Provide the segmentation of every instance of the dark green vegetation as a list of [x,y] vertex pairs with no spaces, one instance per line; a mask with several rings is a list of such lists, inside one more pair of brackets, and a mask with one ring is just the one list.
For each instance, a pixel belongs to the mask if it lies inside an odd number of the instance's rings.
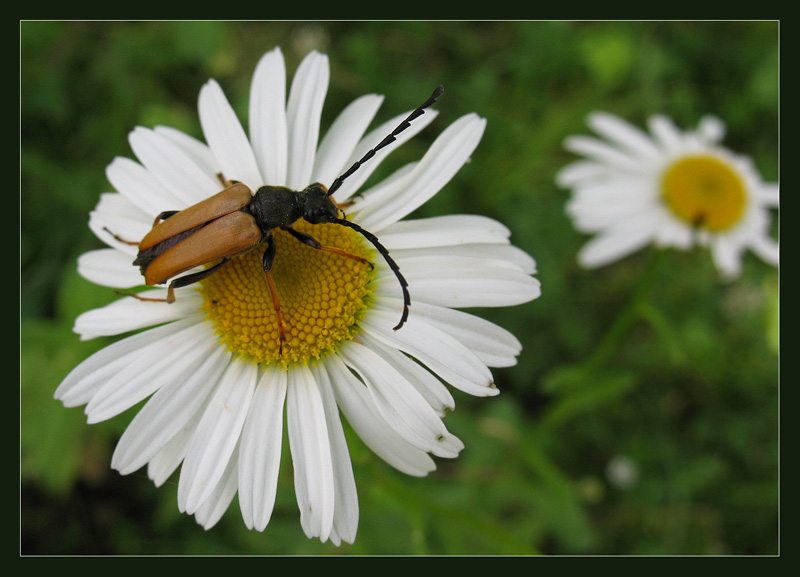
[[[611,22],[223,23],[209,22],[21,23],[21,553],[26,554],[659,554],[776,554],[778,550],[778,272],[751,255],[745,257],[743,276],[731,284],[721,284],[707,252],[644,251],[596,272],[581,271],[574,258],[585,238],[574,231],[563,210],[567,192],[554,186],[554,174],[572,158],[560,144],[568,134],[586,133],[585,116],[594,109],[614,112],[641,126],[651,113],[666,113],[681,127],[694,127],[701,116],[713,112],[727,123],[726,146],[751,157],[766,181],[778,180],[778,24],[774,22]],[[306,538],[300,527],[287,446],[274,517],[264,534],[246,530],[235,502],[219,524],[207,533],[176,508],[177,478],[157,490],[142,471],[123,477],[108,467],[115,442],[135,411],[99,425],[87,425],[81,409],[64,409],[52,393],[71,368],[111,339],[83,342],[70,330],[77,314],[117,298],[110,289],[92,285],[76,274],[77,256],[102,245],[87,228],[88,214],[108,185],[103,169],[116,156],[132,156],[126,134],[136,126],[170,125],[201,137],[195,106],[200,86],[214,76],[244,119],[251,76],[259,56],[276,45],[282,46],[290,75],[310,46],[330,54],[332,71],[324,119],[327,124],[352,98],[371,91],[387,95],[378,121],[414,107],[440,82],[446,87],[435,123],[391,158],[386,171],[420,157],[434,137],[459,116],[474,111],[488,119],[487,131],[470,164],[417,214],[474,213],[492,216],[511,228],[513,242],[537,258],[543,297],[520,307],[479,312],[515,333],[525,346],[517,367],[494,371],[502,395],[480,400],[456,392],[457,410],[446,418],[447,427],[467,444],[461,456],[422,480],[401,475],[372,455],[354,435],[350,440],[361,507],[361,521],[356,544],[339,548]],[[624,488],[611,482],[606,468],[622,459],[635,465],[636,480]]]

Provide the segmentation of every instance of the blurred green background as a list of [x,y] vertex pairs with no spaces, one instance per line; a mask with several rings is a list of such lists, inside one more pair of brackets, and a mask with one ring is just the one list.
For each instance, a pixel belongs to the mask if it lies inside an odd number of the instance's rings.
[[[706,250],[658,252],[648,249],[594,273],[580,270],[574,258],[585,237],[575,232],[563,210],[568,194],[554,185],[554,174],[572,158],[561,145],[567,135],[587,132],[585,115],[597,109],[613,112],[641,126],[649,114],[664,113],[691,129],[704,114],[716,114],[728,124],[727,147],[750,156],[766,181],[778,180],[779,25],[771,22],[21,22],[21,423],[20,550],[23,555],[345,554],[768,555],[778,554],[778,271],[747,254],[741,279],[723,285]],[[247,531],[235,502],[217,526],[207,532],[176,508],[177,477],[156,489],[142,470],[124,477],[109,468],[113,447],[135,411],[97,425],[87,425],[81,408],[66,409],[53,399],[53,391],[71,368],[112,339],[81,342],[71,329],[76,315],[115,299],[110,289],[93,286],[75,273],[79,254],[101,246],[87,228],[88,214],[109,185],[103,171],[115,156],[132,156],[126,134],[136,126],[170,125],[201,137],[195,105],[201,84],[215,77],[245,119],[251,74],[262,53],[281,45],[290,75],[310,48],[330,55],[331,81],[323,117],[325,127],[353,98],[370,91],[387,95],[376,122],[416,106],[440,82],[446,87],[435,123],[390,158],[386,171],[420,157],[438,133],[462,114],[475,111],[488,119],[487,131],[470,164],[416,216],[474,212],[495,217],[512,229],[512,241],[536,258],[544,294],[537,300],[519,307],[479,312],[517,335],[525,347],[516,367],[493,371],[502,393],[494,399],[475,399],[455,391],[457,407],[445,422],[467,445],[458,460],[438,460],[438,471],[423,479],[407,477],[390,468],[349,435],[362,514],[356,543],[338,548],[305,537],[300,527],[288,457],[282,468],[275,514],[265,533]]]

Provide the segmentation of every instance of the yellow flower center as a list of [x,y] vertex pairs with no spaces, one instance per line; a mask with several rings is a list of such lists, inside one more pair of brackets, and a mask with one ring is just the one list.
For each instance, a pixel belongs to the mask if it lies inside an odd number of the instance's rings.
[[[336,347],[339,342],[354,337],[361,312],[368,306],[367,299],[372,290],[373,275],[368,264],[334,253],[309,247],[282,230],[274,230],[276,254],[271,273],[285,327],[285,342],[281,348],[278,318],[262,264],[263,251],[258,247],[243,255],[235,258],[200,283],[207,317],[213,324],[222,342],[231,352],[259,363],[280,362],[285,365],[295,362],[304,363]],[[334,247],[356,256],[372,261],[374,253],[356,232],[340,225],[330,224],[312,225],[298,221],[293,228],[313,235],[323,246]]]
[[701,226],[710,231],[721,231],[731,228],[739,222],[744,212],[746,201],[745,185],[741,177],[730,165],[715,157],[706,155],[681,158],[668,168],[662,178],[662,192],[664,200],[674,214],[691,224]]

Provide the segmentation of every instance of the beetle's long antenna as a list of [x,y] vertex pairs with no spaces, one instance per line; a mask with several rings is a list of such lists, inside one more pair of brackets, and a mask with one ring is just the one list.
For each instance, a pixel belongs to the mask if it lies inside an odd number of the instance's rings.
[[359,233],[372,243],[386,261],[389,266],[392,270],[400,283],[403,294],[404,306],[400,322],[392,329],[396,331],[401,328],[408,318],[409,310],[411,303],[407,281],[401,273],[399,267],[389,254],[388,250],[381,244],[375,235],[352,222],[344,219],[336,218],[332,218],[330,222],[351,228]]
[[436,88],[431,97],[416,109],[397,127],[377,145],[366,153],[360,160],[356,162],[344,173],[334,180],[327,193],[329,197],[341,186],[345,179],[354,173],[363,164],[373,157],[378,151],[396,140],[396,136],[409,127],[411,122],[423,114],[425,109],[433,105],[445,89],[441,85]]

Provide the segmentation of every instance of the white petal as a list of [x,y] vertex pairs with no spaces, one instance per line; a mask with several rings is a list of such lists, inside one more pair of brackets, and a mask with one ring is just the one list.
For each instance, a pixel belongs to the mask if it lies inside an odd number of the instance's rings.
[[442,246],[431,246],[419,248],[394,250],[391,254],[398,263],[402,261],[407,266],[414,266],[414,263],[423,263],[437,260],[451,262],[457,265],[462,264],[466,266],[474,265],[476,269],[497,267],[510,269],[530,275],[536,272],[536,264],[532,257],[518,247],[507,243],[503,244],[489,244],[476,243]]
[[206,530],[211,529],[219,520],[228,508],[237,492],[238,480],[236,461],[236,450],[230,460],[220,480],[210,495],[194,513],[196,521]]
[[379,231],[390,224],[399,220],[423,204],[438,192],[463,166],[467,162],[477,146],[485,129],[486,120],[474,114],[468,114],[459,119],[448,127],[436,140],[405,180],[401,191],[396,194],[386,195],[381,202],[359,209],[358,218],[361,225],[371,231]]
[[750,249],[765,262],[774,266],[779,265],[779,244],[771,238],[767,236],[758,235],[750,241]]
[[620,222],[637,220],[641,218],[652,220],[652,213],[662,207],[654,182],[650,179],[621,175],[613,179],[573,190],[573,197],[566,203],[566,211],[574,221],[575,228],[580,231],[590,233],[617,226]]
[[221,479],[239,438],[255,387],[257,371],[255,367],[240,360],[234,360],[226,369],[193,437],[181,469],[178,493],[178,503],[181,510],[192,515],[209,496]]
[[[174,303],[141,301],[137,299],[128,297],[120,299],[104,307],[87,311],[76,318],[74,329],[80,335],[82,340],[104,336],[111,336],[176,320],[182,318],[195,315],[204,302],[196,291],[191,290],[187,292],[178,291],[176,299]],[[148,295],[153,296],[161,292],[166,298],[166,291],[148,291]]]
[[[421,258],[398,262],[402,273],[408,282],[413,301],[419,301],[454,308],[487,307],[498,307],[516,305],[538,298],[541,293],[540,282],[527,273],[504,266],[493,266],[480,259],[473,259],[466,257],[443,257]],[[379,276],[381,280],[381,290],[386,289],[386,294],[394,295],[396,281],[392,284],[392,272],[382,269]]]
[[137,470],[146,464],[192,421],[205,405],[210,394],[230,360],[222,347],[213,346],[208,349],[206,357],[196,364],[193,371],[183,379],[175,379],[160,388],[137,414],[125,431],[115,449],[110,466],[124,475]]
[[708,145],[713,145],[722,141],[726,132],[725,124],[718,117],[711,115],[707,115],[700,119],[697,128],[697,135]]
[[767,183],[762,185],[759,195],[764,206],[771,207],[779,207],[779,185],[776,183]]
[[664,151],[669,154],[673,154],[681,149],[681,133],[670,119],[662,115],[655,115],[648,120],[649,129]]
[[648,135],[636,127],[614,115],[602,112],[595,112],[589,116],[588,123],[597,133],[612,141],[632,154],[643,160],[656,161],[661,157],[661,152],[656,148]]
[[139,362],[140,351],[145,350],[154,343],[158,343],[189,326],[196,323],[198,319],[185,319],[137,334],[112,344],[94,354],[74,368],[61,383],[55,393],[55,398],[61,401],[66,407],[72,407],[84,404],[90,401],[99,388],[103,386],[105,382],[125,366]]
[[498,326],[480,317],[461,311],[448,308],[418,303],[414,305],[414,315],[423,318],[426,322],[451,336],[474,352],[477,357],[488,366],[505,367],[514,365],[522,347],[519,341],[513,334]]
[[639,222],[637,223],[628,223],[624,226],[619,226],[615,229],[595,237],[586,243],[579,252],[578,261],[583,268],[594,268],[605,265],[620,259],[644,247],[652,241],[654,228],[646,223]]
[[78,256],[78,273],[86,279],[98,285],[116,288],[130,288],[143,284],[143,278],[137,267],[132,266],[131,256],[111,248],[91,251]]
[[357,532],[359,513],[357,491],[349,453],[337,406],[328,374],[323,368],[318,366],[312,369],[315,380],[318,384],[323,403],[331,448],[334,480],[335,498],[333,528],[330,538],[337,546],[341,540],[353,543]]
[[180,465],[184,458],[201,417],[201,413],[195,413],[187,423],[151,458],[147,465],[147,474],[157,487],[163,485]]
[[157,126],[153,129],[156,133],[169,139],[182,149],[183,152],[192,159],[199,169],[205,172],[209,178],[217,181],[222,170],[213,153],[208,145],[181,131],[168,126]]
[[370,349],[354,341],[348,341],[339,348],[339,354],[346,364],[358,374],[366,385],[382,415],[394,430],[412,444],[437,456],[453,459],[463,447],[463,443],[446,429],[440,418],[419,392],[410,385],[391,365]]
[[643,166],[639,160],[599,139],[587,136],[580,135],[568,137],[564,144],[565,148],[576,154],[584,155],[598,162],[614,168],[624,173],[636,175],[641,174],[643,170]]
[[159,212],[166,210],[181,210],[219,191],[220,185],[219,181],[212,178],[203,170],[183,150],[170,139],[152,130],[138,127],[129,134],[129,142],[137,157],[153,176],[177,198],[178,205],[162,207]]
[[319,135],[321,113],[329,82],[329,65],[327,56],[313,51],[302,61],[295,74],[290,91],[287,107],[288,139],[289,144],[287,186],[292,189],[303,190],[310,182]]
[[317,149],[314,168],[309,182],[319,182],[330,186],[334,180],[350,167],[346,163],[374,117],[383,100],[383,96],[368,94],[355,100],[343,110],[331,126]]
[[585,184],[602,181],[612,175],[616,176],[616,172],[610,170],[608,166],[594,161],[582,160],[577,160],[563,167],[556,175],[555,179],[558,186],[565,188],[569,188]]
[[374,402],[366,388],[349,370],[335,354],[326,359],[325,365],[338,404],[350,425],[366,445],[379,457],[403,473],[413,476],[421,477],[436,469],[435,463],[426,452],[410,444],[393,430],[380,415]]
[[286,370],[276,365],[270,365],[263,372],[256,388],[247,418],[242,433],[239,452],[239,501],[244,522],[248,528],[263,531],[269,522],[275,501],[282,445],[283,419],[287,385]]
[[[421,131],[437,117],[438,111],[431,109],[426,109],[422,116],[415,119],[411,125],[396,136],[396,140],[383,148],[373,157],[348,178],[334,196],[338,202],[345,201],[358,191],[371,175],[391,153]],[[367,153],[381,142],[399,126],[409,115],[413,111],[407,111],[383,123],[366,135],[358,145],[350,158],[345,164],[348,168],[356,162],[361,160]]]
[[294,477],[298,506],[300,510],[302,526],[307,537],[318,537],[324,542],[329,538],[333,522],[335,493],[332,462],[323,402],[319,389],[307,367],[297,365],[289,374],[287,402],[287,425],[289,436],[290,448],[295,469]]
[[[408,163],[396,170],[372,187],[358,194],[352,201],[352,208],[347,209],[355,221],[361,221],[361,214],[377,209],[380,205],[404,190],[417,167],[420,162],[416,161]],[[357,183],[352,180],[360,177],[372,167],[373,160],[361,165],[367,168],[361,168],[350,177],[344,181],[345,183],[334,195],[337,201],[341,201],[351,192],[349,188]],[[373,158],[383,159],[385,155],[379,152]],[[380,150],[384,152],[393,145],[390,145]]]
[[114,417],[142,400],[163,386],[175,380],[184,380],[198,361],[214,346],[218,346],[216,338],[207,326],[195,323],[182,331],[151,345],[149,349],[139,349],[140,358],[119,371],[98,390],[86,406],[87,422],[94,423]]
[[711,250],[712,258],[716,267],[725,279],[729,280],[737,278],[741,273],[741,261],[743,249],[741,245],[730,242],[726,242],[722,239],[718,237],[714,237],[712,243]]
[[181,200],[162,184],[143,166],[128,158],[116,157],[106,169],[106,176],[115,189],[130,202],[152,218],[161,212],[173,208],[185,206],[185,202]]
[[[252,149],[242,126],[217,81],[210,80],[202,87],[199,97],[198,110],[205,138],[218,163],[224,179],[242,182],[255,191],[263,183]],[[217,183],[217,191],[221,188]]]
[[[443,418],[447,412],[455,409],[455,402],[447,387],[437,378],[425,368],[398,350],[385,345],[364,332],[358,337],[367,347],[374,351],[388,363],[408,382],[413,385],[426,401],[436,412],[439,417]],[[402,301],[397,300],[395,305],[402,306]]]
[[683,222],[674,219],[672,215],[664,213],[655,226],[655,234],[653,241],[658,247],[674,247],[683,250],[689,249],[695,243],[694,231],[692,227]]
[[375,308],[361,322],[364,330],[383,343],[398,349],[417,359],[451,385],[469,394],[480,396],[492,396],[498,394],[498,389],[494,385],[490,371],[475,355],[455,339],[412,315],[404,326],[397,331],[391,330],[398,320],[394,314]]
[[249,128],[252,147],[262,178],[262,183],[281,186],[286,185],[288,144],[286,112],[286,73],[284,59],[280,48],[275,48],[263,56],[257,65],[250,91]]
[[493,219],[477,215],[448,215],[444,216],[413,220],[405,220],[394,223],[381,231],[380,240],[390,251],[404,249],[458,245],[471,243],[504,244],[509,242],[510,231],[504,225]]
[[89,222],[89,227],[97,237],[108,245],[127,255],[133,261],[138,252],[138,241],[146,235],[152,227],[153,219],[135,207],[122,195],[115,193],[103,193],[94,211],[90,211]]
[[109,218],[129,219],[144,224],[152,224],[152,218],[146,213],[141,210],[124,195],[117,193],[110,193],[101,193],[99,200],[93,211]]

